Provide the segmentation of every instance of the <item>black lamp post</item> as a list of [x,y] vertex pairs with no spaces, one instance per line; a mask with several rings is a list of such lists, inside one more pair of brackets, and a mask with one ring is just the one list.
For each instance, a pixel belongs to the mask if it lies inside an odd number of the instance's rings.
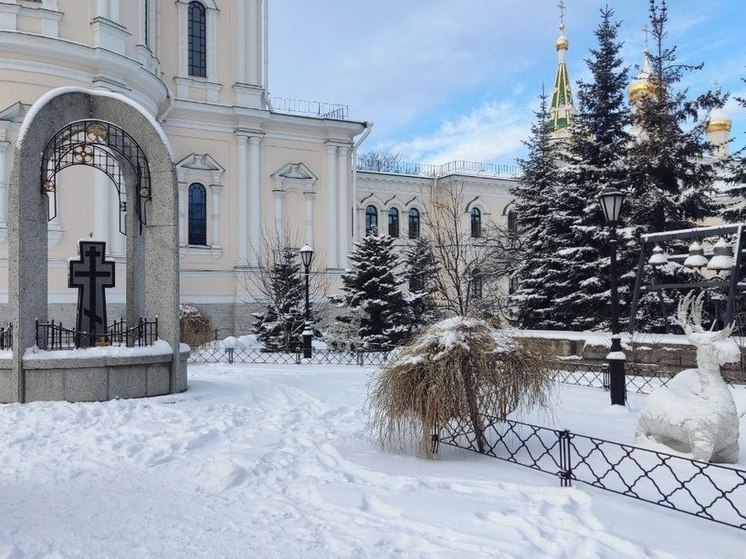
[[312,261],[314,250],[307,244],[300,249],[301,260],[304,267],[305,275],[305,321],[303,335],[303,357],[309,360],[312,356],[312,332],[310,328],[310,315],[309,292],[309,269]]
[[612,341],[610,351],[607,357],[609,370],[611,405],[625,405],[626,393],[625,366],[625,356],[622,349],[619,331],[619,310],[617,284],[616,255],[617,249],[617,239],[616,228],[620,215],[625,193],[613,187],[607,187],[599,196],[599,200],[607,224],[610,228],[610,271],[611,319]]

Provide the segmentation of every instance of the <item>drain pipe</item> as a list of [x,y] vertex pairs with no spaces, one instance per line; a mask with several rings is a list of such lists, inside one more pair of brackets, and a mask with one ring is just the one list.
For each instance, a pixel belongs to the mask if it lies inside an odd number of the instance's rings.
[[357,224],[357,152],[358,148],[372,132],[373,123],[369,122],[364,122],[363,124],[365,128],[363,134],[354,142],[352,152],[352,200],[353,204],[352,209],[352,237],[353,243],[356,239],[358,229]]

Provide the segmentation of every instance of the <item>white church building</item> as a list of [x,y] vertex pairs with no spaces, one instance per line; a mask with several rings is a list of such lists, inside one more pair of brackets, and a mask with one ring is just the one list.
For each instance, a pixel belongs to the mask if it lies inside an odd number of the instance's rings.
[[[267,80],[268,0],[0,0],[0,324],[4,326],[8,287],[7,188],[15,144],[24,116],[41,96],[53,89],[69,86],[117,92],[140,104],[161,124],[173,149],[179,189],[181,301],[202,307],[222,333],[245,333],[251,330],[251,305],[247,304],[245,277],[261,262],[268,239],[277,239],[294,249],[307,243],[315,249],[315,269],[331,277],[332,294],[337,291],[354,242],[372,228],[397,236],[403,246],[423,232],[428,193],[442,183],[456,181],[464,188],[464,223],[478,236],[481,225],[492,221],[506,226],[512,202],[509,190],[516,177],[514,169],[462,162],[383,173],[356,170],[357,153],[372,129],[370,122],[350,120],[346,106],[270,98]],[[50,318],[73,322],[77,291],[67,288],[68,259],[76,255],[77,240],[91,236],[107,241],[108,257],[116,261],[116,277],[126,278],[125,238],[119,231],[121,205],[110,177],[98,170],[75,165],[57,174],[56,195],[48,225]],[[107,293],[113,318],[124,304],[125,286],[119,284]]]

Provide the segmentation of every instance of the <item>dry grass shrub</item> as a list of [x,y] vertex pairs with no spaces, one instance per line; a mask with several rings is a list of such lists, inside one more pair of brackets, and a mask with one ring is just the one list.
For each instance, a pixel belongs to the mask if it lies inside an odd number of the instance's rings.
[[436,323],[400,349],[395,359],[386,365],[370,385],[368,407],[373,439],[387,449],[404,451],[417,442],[417,454],[422,457],[432,457],[436,447],[437,436],[451,420],[466,420],[473,427],[480,453],[484,448],[485,441],[481,416],[486,414],[504,417],[516,410],[548,406],[552,384],[551,357],[536,344],[517,340],[493,328],[481,319],[456,317]]
[[214,340],[214,332],[210,317],[198,308],[192,305],[180,305],[180,334],[181,342],[189,345],[192,347],[198,347]]

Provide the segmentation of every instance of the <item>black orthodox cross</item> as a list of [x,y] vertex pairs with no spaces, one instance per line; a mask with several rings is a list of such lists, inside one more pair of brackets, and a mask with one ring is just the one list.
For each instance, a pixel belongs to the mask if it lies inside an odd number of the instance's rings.
[[107,322],[105,289],[115,285],[115,263],[104,259],[106,243],[102,241],[92,241],[80,240],[79,244],[80,260],[70,260],[68,287],[78,289],[77,321],[76,326],[78,332],[85,332],[91,335],[81,335],[77,337],[76,343],[77,347],[86,347],[94,345],[98,338],[106,335]]

